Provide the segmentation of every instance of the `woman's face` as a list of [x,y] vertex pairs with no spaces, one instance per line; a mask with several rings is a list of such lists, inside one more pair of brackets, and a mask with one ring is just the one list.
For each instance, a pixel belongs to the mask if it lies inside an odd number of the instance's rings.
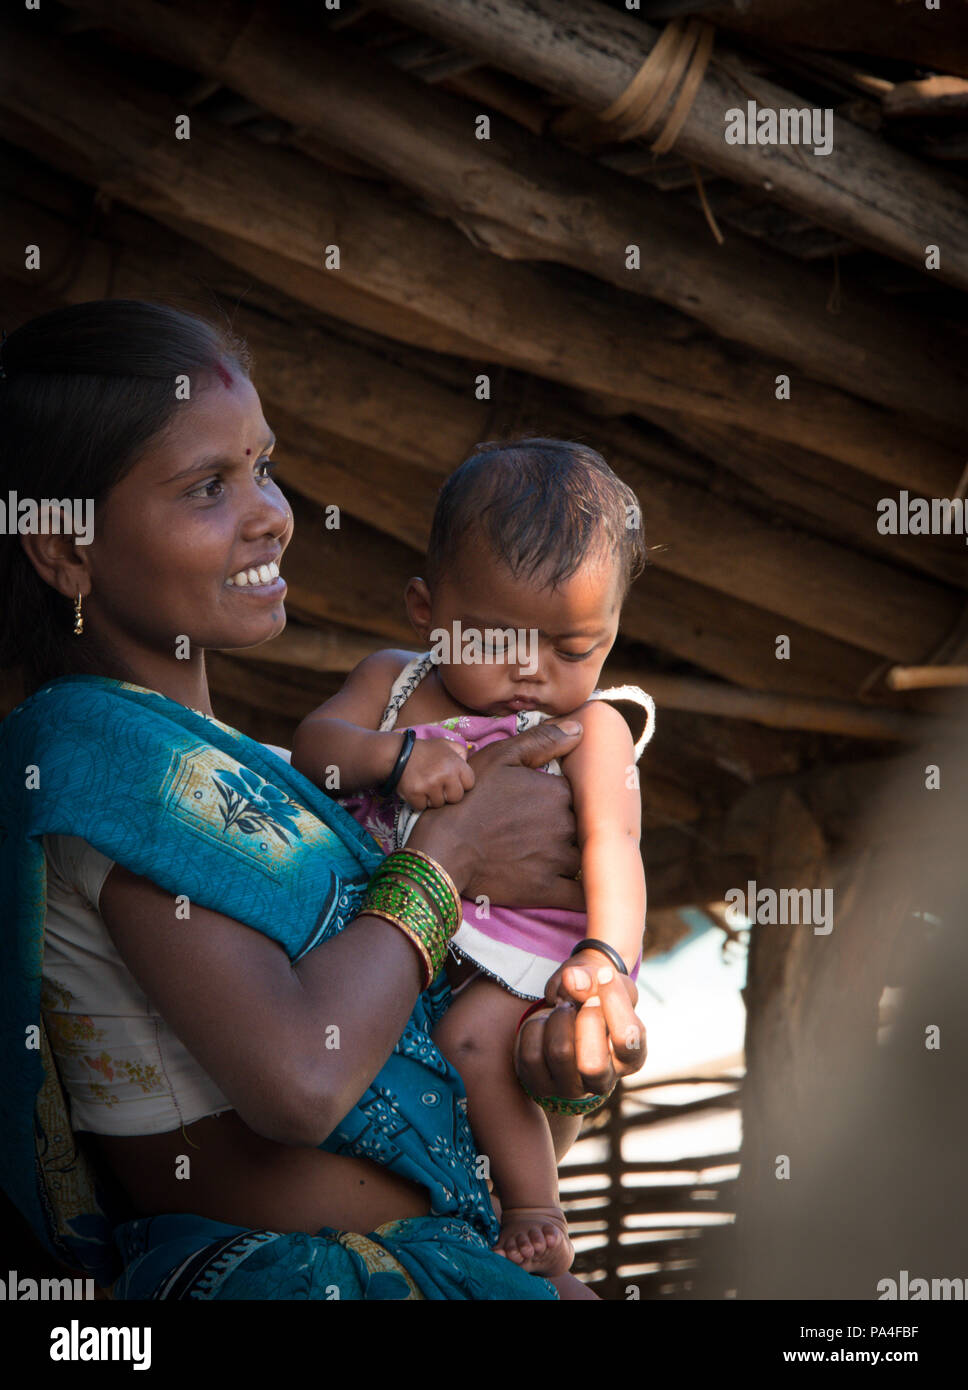
[[169,430],[152,442],[125,478],[110,491],[95,516],[94,539],[86,551],[90,592],[83,598],[84,627],[135,671],[150,669],[165,657],[194,666],[201,648],[243,648],[257,645],[284,629],[286,581],[262,567],[277,565],[292,535],[292,517],[280,489],[272,480],[269,456],[274,440],[252,384],[234,365],[180,407]]

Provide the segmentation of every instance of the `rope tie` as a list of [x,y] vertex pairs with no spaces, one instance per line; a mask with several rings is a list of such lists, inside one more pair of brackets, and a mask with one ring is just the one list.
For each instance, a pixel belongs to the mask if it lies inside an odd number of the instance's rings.
[[[651,147],[656,156],[670,152],[692,108],[710,61],[715,32],[713,25],[696,18],[688,20],[671,20],[625,90],[603,111],[594,116],[580,108],[571,108],[559,114],[548,125],[549,132],[590,150],[598,145],[654,137]],[[697,167],[690,162],[705,217],[718,243],[724,240],[708,203]]]
[[657,123],[678,88],[680,92],[651,145],[657,155],[671,149],[688,115],[702,82],[711,53],[715,30],[710,24],[695,18],[687,21],[673,20],[668,24],[628,86],[606,110],[594,116],[579,108],[570,109],[557,117],[550,128],[561,135],[577,134],[595,144],[644,138]]

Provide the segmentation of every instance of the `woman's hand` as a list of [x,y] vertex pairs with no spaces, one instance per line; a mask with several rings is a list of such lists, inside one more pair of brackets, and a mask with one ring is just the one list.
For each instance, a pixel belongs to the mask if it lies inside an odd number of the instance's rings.
[[571,735],[549,720],[524,733],[493,743],[470,758],[476,782],[458,804],[423,811],[406,844],[424,851],[447,869],[463,897],[519,907],[552,907],[583,911],[584,899],[580,884],[574,880],[581,864],[568,779],[536,771],[542,764],[570,753],[580,742],[580,724],[565,720],[579,731]]
[[569,991],[583,1003],[561,1003],[549,1010],[542,1010],[528,1018],[518,1034],[514,1062],[519,1080],[533,1095],[577,1098],[588,1093],[607,1095],[618,1079],[638,1071],[646,1059],[645,1029],[633,1010],[639,994],[635,983],[609,966],[601,966],[585,988],[572,984]]

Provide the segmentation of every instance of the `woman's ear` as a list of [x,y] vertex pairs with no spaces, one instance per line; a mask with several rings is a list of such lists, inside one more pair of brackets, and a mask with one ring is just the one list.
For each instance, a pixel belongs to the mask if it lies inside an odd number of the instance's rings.
[[411,625],[423,642],[429,641],[432,607],[430,590],[425,580],[415,575],[409,580],[405,590],[404,600]]
[[91,587],[86,559],[81,556],[73,535],[42,531],[35,533],[23,533],[19,538],[21,545],[34,568],[45,582],[65,596],[72,598],[79,592],[86,597]]

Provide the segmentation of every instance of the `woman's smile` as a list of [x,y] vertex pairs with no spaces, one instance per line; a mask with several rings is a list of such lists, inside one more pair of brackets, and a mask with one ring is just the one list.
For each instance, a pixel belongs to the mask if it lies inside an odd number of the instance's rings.
[[286,582],[280,575],[278,563],[274,560],[267,563],[261,563],[236,572],[225,581],[225,586],[248,593],[265,597],[280,598],[287,588]]

